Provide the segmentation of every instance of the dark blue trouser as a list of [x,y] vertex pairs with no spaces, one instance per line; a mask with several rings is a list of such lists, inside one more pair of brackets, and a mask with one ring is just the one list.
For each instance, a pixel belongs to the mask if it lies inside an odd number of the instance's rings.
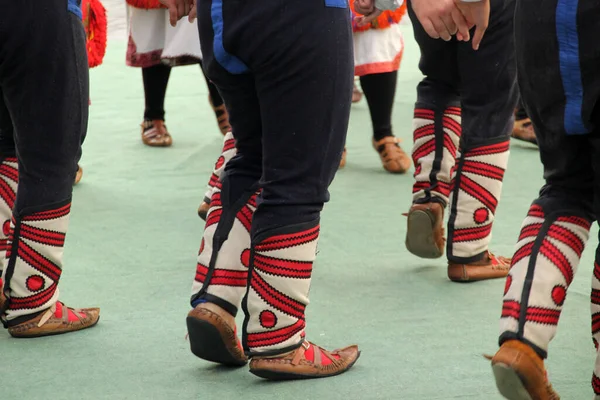
[[205,72],[218,88],[228,109],[238,154],[228,163],[223,176],[223,196],[232,203],[247,189],[257,182],[262,190],[253,222],[252,235],[278,227],[318,220],[323,204],[329,200],[328,188],[336,173],[347,133],[353,82],[353,54],[350,13],[345,0],[278,0],[271,1],[223,0],[200,0],[198,5],[199,27]]
[[412,9],[410,1],[408,10],[413,26],[415,38],[419,46],[421,53],[419,68],[425,76],[417,88],[417,107],[444,109],[449,106],[461,106],[462,126],[461,148],[466,149],[496,140],[507,140],[513,128],[513,114],[518,98],[516,82],[516,69],[514,53],[513,22],[515,0],[491,0],[491,9],[490,22],[479,50],[473,50],[471,42],[460,42],[453,38],[450,42],[430,38],[419,23]]
[[68,11],[66,0],[49,0],[42,3],[34,0],[21,0],[17,2],[7,1],[0,2],[0,13],[3,17],[0,26],[0,157],[17,157],[19,164],[19,184],[15,207],[17,214],[43,210],[46,206],[70,200],[78,161],[81,155],[81,145],[86,134],[88,118],[88,66],[85,48],[85,35],[80,18]]
[[597,24],[600,14],[600,8],[596,2],[584,0],[544,0],[537,2],[522,0],[517,5],[515,24],[516,50],[520,90],[524,105],[534,125],[538,140],[546,184],[541,193],[542,198],[569,199],[568,203],[577,208],[591,218],[600,212],[600,134],[600,113],[597,105],[600,98],[600,43],[595,39],[600,30]]

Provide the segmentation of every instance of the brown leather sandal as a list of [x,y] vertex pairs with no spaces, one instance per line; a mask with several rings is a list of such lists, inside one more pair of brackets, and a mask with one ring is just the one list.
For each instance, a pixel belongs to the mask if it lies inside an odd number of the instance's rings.
[[377,141],[373,140],[373,146],[380,156],[382,164],[385,170],[391,173],[404,173],[408,171],[412,163],[411,159],[402,149],[399,144],[401,140],[398,138],[393,136],[389,136]]
[[142,140],[145,145],[155,147],[167,147],[172,145],[172,139],[164,123],[164,121],[160,120],[153,120],[151,121],[144,121],[141,125],[141,130]]
[[492,369],[498,390],[506,399],[529,399],[560,400],[560,396],[554,389],[549,381],[543,359],[529,346],[516,340],[511,340],[502,344],[498,351],[494,356],[484,355],[485,358],[491,361]]
[[83,170],[81,166],[79,165],[78,164],[78,169],[76,173],[75,182],[74,180],[74,185],[76,185],[81,181],[83,173]]
[[356,83],[354,83],[352,97],[352,103],[356,103],[361,101],[363,96],[363,94],[358,88],[356,85]]
[[420,204],[413,204],[408,213],[407,230],[405,242],[406,247],[409,252],[421,258],[432,259],[441,257],[444,253],[445,246],[444,213],[444,209],[440,203],[435,202]]
[[357,345],[353,345],[340,349],[329,352],[316,345],[306,341],[297,349],[285,354],[272,357],[253,357],[250,363],[250,372],[262,378],[272,380],[286,380],[320,378],[329,377],[341,374],[348,370],[353,366],[360,356],[360,352]]
[[346,163],[347,151],[346,147],[344,147],[342,155],[339,166],[339,169],[341,169],[345,167]]
[[203,201],[200,205],[198,209],[198,214],[201,219],[205,221],[209,210],[210,208],[210,203],[205,201]]
[[29,320],[14,326],[8,328],[9,334],[16,338],[31,338],[62,334],[86,329],[94,326],[98,323],[100,315],[100,308],[91,308],[75,309],[65,306],[62,302],[57,302],[48,310],[39,314],[35,317]]
[[211,98],[209,94],[209,102],[214,112],[217,119],[218,125],[221,132],[224,135],[231,131],[231,127],[229,123],[229,117],[228,112],[224,103],[217,107],[213,105]]
[[513,130],[511,136],[516,139],[538,145],[537,144],[537,138],[531,120],[528,118],[519,120],[515,120]]
[[236,332],[235,325],[232,328],[225,320],[227,312],[223,310],[213,306],[209,303],[205,303],[197,306],[189,312],[186,322],[188,329],[191,350],[194,355],[204,360],[222,364],[228,366],[244,366],[247,362],[247,358],[244,353]]
[[488,251],[487,251],[483,259],[479,261],[468,264],[462,264],[450,262],[448,264],[448,278],[455,282],[468,282],[492,279],[504,278],[509,274],[512,258],[497,256]]

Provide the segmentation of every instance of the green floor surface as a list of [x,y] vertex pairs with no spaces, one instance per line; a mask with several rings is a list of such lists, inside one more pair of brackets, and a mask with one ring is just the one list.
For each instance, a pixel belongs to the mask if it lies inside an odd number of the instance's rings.
[[[197,66],[174,69],[166,103],[168,126],[175,140],[172,149],[154,149],[141,145],[139,130],[143,108],[143,94],[140,70],[124,67],[125,42],[111,42],[104,66],[91,71],[91,120],[82,162],[85,172],[81,185],[75,188],[71,223],[67,244],[61,299],[71,306],[101,306],[102,316],[98,327],[76,334],[30,340],[11,339],[6,332],[0,334],[0,399],[160,399],[336,399],[353,400],[384,399],[428,400],[439,399],[498,399],[488,363],[481,354],[495,352],[504,280],[457,285],[446,280],[444,259],[425,261],[411,255],[404,249],[405,219],[401,214],[410,204],[412,175],[394,176],[384,172],[370,144],[370,121],[365,100],[353,106],[348,141],[348,163],[331,186],[331,201],[323,212],[321,249],[315,267],[308,313],[308,338],[328,348],[357,342],[362,348],[362,357],[350,372],[336,378],[306,382],[267,383],[249,374],[245,368],[229,371],[192,357],[186,338],[185,320],[198,247],[203,226],[195,213],[222,141],[207,101],[207,91]],[[565,400],[591,399],[590,379],[595,354],[590,337],[589,290],[597,228],[593,233],[578,274],[571,287],[558,334],[551,348],[548,364],[553,383]],[[506,256],[512,253],[522,219],[542,183],[542,172],[536,147],[513,142],[509,167],[494,229],[493,251]],[[404,140],[404,149],[410,150],[412,109],[418,80],[418,51],[407,26],[405,56],[399,77],[394,120],[395,133]]]

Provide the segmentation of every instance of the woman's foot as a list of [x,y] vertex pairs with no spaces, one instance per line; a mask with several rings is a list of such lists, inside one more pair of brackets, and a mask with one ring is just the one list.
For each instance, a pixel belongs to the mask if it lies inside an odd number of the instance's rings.
[[150,121],[146,120],[141,124],[141,130],[142,140],[145,145],[153,147],[167,147],[172,145],[172,138],[167,130],[166,126],[162,120],[154,120]]
[[354,83],[352,97],[352,103],[355,103],[360,102],[363,96],[363,94],[358,88],[356,85],[356,83]]
[[346,147],[344,147],[342,155],[339,166],[339,169],[341,169],[345,167],[346,163],[347,150]]
[[526,119],[515,120],[513,130],[511,136],[516,139],[528,142],[537,145],[537,140],[533,125],[529,118],[524,118]]
[[406,154],[399,144],[401,140],[393,136],[388,136],[378,141],[373,138],[373,146],[379,154],[384,169],[391,173],[404,173],[408,171],[412,164],[410,156]]
[[83,173],[83,170],[81,166],[79,165],[78,164],[78,169],[76,173],[75,182],[74,180],[74,185],[76,185],[81,181]]

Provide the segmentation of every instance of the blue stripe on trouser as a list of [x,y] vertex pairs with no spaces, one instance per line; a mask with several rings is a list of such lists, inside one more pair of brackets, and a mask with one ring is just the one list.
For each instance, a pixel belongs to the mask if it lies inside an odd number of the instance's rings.
[[339,8],[348,8],[348,0],[325,0],[325,3],[326,7]]
[[568,135],[575,135],[586,134],[589,132],[585,125],[582,116],[583,90],[579,56],[579,47],[577,23],[578,0],[558,0],[556,11],[556,27],[559,51],[559,57],[560,69],[566,100],[564,119],[564,126],[565,130]]
[[242,74],[248,71],[248,67],[239,59],[226,51],[223,44],[223,0],[213,0],[211,8],[211,15],[214,34],[213,50],[215,58],[222,67],[232,74]]

